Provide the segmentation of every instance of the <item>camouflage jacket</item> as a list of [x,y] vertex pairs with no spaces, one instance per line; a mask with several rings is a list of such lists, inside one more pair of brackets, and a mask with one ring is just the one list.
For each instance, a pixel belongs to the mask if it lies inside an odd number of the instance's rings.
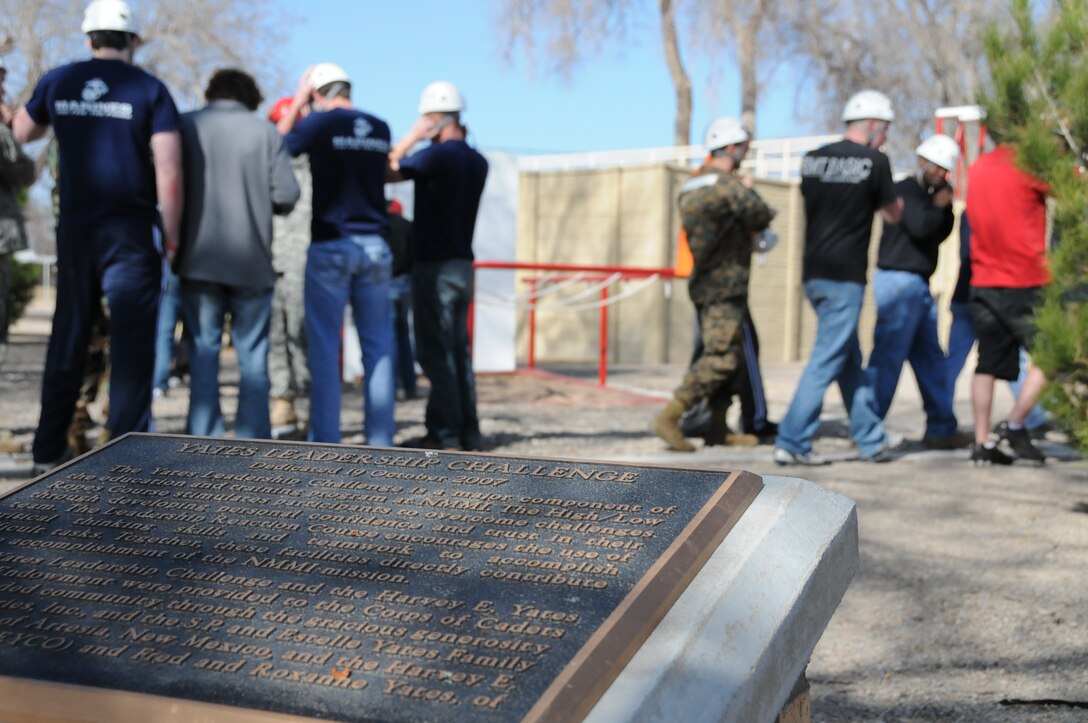
[[24,190],[34,182],[35,168],[33,160],[26,156],[19,144],[15,141],[10,129],[0,123],[0,255],[27,248],[27,241],[20,199]]
[[755,191],[747,187],[731,174],[721,173],[709,166],[703,166],[682,186],[679,198],[680,211],[694,263],[689,282],[689,294],[694,304],[701,305],[746,297],[752,253],[752,233],[762,230],[768,226],[774,214]]
[[312,194],[312,183],[308,157],[304,155],[292,159],[291,166],[301,192],[300,198],[288,216],[273,215],[272,257],[273,267],[278,274],[288,273],[302,275],[305,270],[308,249],[311,238]]

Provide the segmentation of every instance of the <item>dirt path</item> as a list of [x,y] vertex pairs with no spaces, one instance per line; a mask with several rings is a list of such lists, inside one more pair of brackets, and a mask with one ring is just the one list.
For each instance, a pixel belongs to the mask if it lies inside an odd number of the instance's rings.
[[[679,368],[612,369],[612,391],[595,387],[593,369],[580,369],[581,381],[546,375],[486,376],[479,379],[480,410],[489,450],[497,453],[697,464],[723,469],[742,467],[761,474],[802,476],[857,501],[861,536],[861,569],[812,658],[809,669],[815,721],[1087,721],[1088,709],[1088,465],[1058,443],[1047,443],[1046,450],[1060,458],[1043,467],[975,468],[966,463],[966,452],[928,452],[914,444],[898,461],[878,466],[848,460],[813,470],[774,468],[768,447],[703,449],[692,455],[669,455],[647,431],[647,423],[680,375]],[[31,320],[14,336],[10,360],[0,372],[0,432],[28,441],[35,423],[45,340]],[[852,458],[837,397],[829,395],[819,450],[841,461]],[[800,365],[765,367],[772,417],[777,418],[788,404]],[[922,421],[912,382],[906,381],[892,413],[892,425],[916,437]],[[155,404],[158,431],[181,432],[186,408],[185,393],[176,393]],[[345,443],[361,442],[361,391],[348,387],[344,395]],[[423,400],[398,404],[398,440],[422,434]],[[223,377],[228,418],[236,391],[236,373],[228,357]],[[961,394],[957,409],[967,421],[966,398]],[[1066,704],[1007,704],[1050,699]]]

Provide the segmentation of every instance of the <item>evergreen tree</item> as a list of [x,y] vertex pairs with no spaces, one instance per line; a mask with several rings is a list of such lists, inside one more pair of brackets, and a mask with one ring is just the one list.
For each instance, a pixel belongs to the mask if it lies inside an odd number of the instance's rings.
[[992,28],[985,43],[992,81],[981,102],[987,112],[987,126],[996,140],[1014,145],[1020,167],[1050,184],[1052,191],[1051,215],[1054,234],[1049,262],[1053,282],[1046,288],[1044,305],[1036,316],[1038,331],[1032,352],[1034,362],[1044,371],[1050,383],[1044,398],[1047,408],[1070,429],[1079,448],[1088,451],[1088,217],[1088,40],[1088,0],[1056,0],[1051,3],[1013,0],[1014,27],[1006,33]]

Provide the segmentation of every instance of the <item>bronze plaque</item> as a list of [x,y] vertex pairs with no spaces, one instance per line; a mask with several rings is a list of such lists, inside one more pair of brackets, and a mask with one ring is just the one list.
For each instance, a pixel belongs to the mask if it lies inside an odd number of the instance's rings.
[[[0,499],[0,720],[80,719],[139,720],[163,706],[190,706],[189,719],[256,720],[285,716],[346,721],[568,721],[582,718],[625,665],[762,487],[759,477],[745,473],[394,449],[151,435],[128,435]],[[122,695],[125,713],[101,714]]]

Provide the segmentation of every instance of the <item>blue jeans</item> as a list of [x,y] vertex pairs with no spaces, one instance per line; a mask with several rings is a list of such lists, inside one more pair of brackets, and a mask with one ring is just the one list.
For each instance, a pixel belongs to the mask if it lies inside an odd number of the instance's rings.
[[176,325],[180,317],[180,281],[167,264],[163,264],[162,296],[160,302],[156,333],[155,363],[152,387],[163,390],[167,389],[171,368],[171,362],[174,355],[174,341]]
[[237,354],[240,373],[238,406],[235,423],[235,437],[265,439],[271,437],[268,400],[269,384],[267,360],[268,356],[272,290],[237,287],[185,279],[181,285],[182,306],[190,332],[190,401],[187,426],[190,434],[205,436],[222,436],[224,431],[218,380],[220,355],[225,316],[229,311],[231,318],[231,338]]
[[850,419],[850,433],[862,458],[871,457],[887,444],[882,421],[873,410],[872,393],[862,368],[857,326],[864,296],[864,284],[814,279],[804,283],[805,292],[818,318],[816,336],[811,353],[788,411],[780,423],[776,446],[798,455],[812,451],[812,440],[819,425],[824,395],[831,382],[837,382]]
[[[957,379],[976,340],[976,336],[970,309],[970,304],[965,302],[952,302],[951,309],[953,317],[949,340],[947,372],[949,385],[953,390]],[[1035,429],[1047,423],[1048,419],[1046,412],[1038,403],[1027,416],[1024,426],[1029,429]],[[1021,349],[1020,362],[1020,374],[1018,379],[1010,383],[1013,396],[1017,397],[1027,373],[1029,357],[1026,351]]]
[[874,395],[875,411],[882,419],[886,416],[894,397],[904,362],[909,361],[917,381],[927,419],[925,435],[933,438],[950,436],[956,432],[957,424],[953,409],[952,387],[948,384],[947,361],[937,336],[937,309],[926,280],[917,274],[904,271],[878,269],[872,279],[878,317],[874,331],[874,341],[866,372]]
[[464,449],[478,449],[481,444],[468,326],[468,315],[474,292],[474,275],[471,260],[454,259],[438,262],[415,262],[412,272],[416,348],[420,364],[431,385],[425,416],[427,435],[444,447],[458,447]]
[[67,433],[79,395],[95,316],[105,295],[109,309],[111,358],[109,412],[106,426],[112,438],[131,431],[146,432],[150,424],[155,331],[161,287],[162,259],[153,242],[153,224],[149,219],[106,219],[92,223],[61,221],[57,228],[57,299],[43,375],[40,418],[33,444],[34,462],[52,462],[63,454],[67,445]]
[[395,429],[394,414],[395,392],[392,352],[392,332],[389,291],[392,256],[386,243],[379,235],[340,238],[311,244],[308,251],[304,297],[306,333],[308,342],[307,357],[311,378],[311,412],[309,441],[338,443],[341,439],[340,420],[341,389],[339,360],[342,329],[346,304],[350,301],[360,343],[365,378],[364,397],[364,432],[367,444],[378,446],[392,446]]
[[395,365],[397,381],[408,397],[415,397],[417,390],[417,383],[415,367],[415,357],[412,340],[412,313],[411,280],[408,274],[392,278],[390,286],[390,294],[395,340]]

